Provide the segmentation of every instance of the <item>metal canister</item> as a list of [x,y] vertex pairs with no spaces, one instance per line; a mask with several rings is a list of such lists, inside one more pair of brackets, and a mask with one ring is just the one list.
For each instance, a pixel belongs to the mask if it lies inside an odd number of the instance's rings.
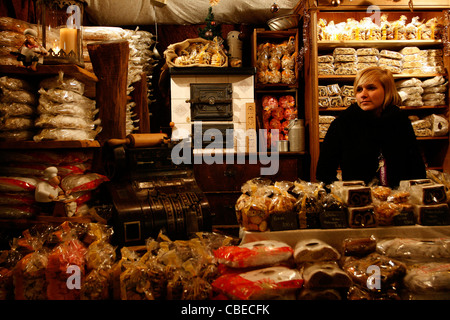
[[294,119],[290,121],[288,128],[288,132],[289,148],[291,152],[304,152],[305,150],[305,134],[304,119]]

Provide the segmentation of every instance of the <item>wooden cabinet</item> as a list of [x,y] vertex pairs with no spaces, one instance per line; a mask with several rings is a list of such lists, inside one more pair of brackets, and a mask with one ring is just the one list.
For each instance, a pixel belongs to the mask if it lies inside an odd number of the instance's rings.
[[[249,153],[242,157],[246,162],[242,164],[238,163],[238,155],[235,153],[233,163],[228,162],[208,164],[196,164],[202,161],[194,161],[194,173],[198,185],[207,198],[210,205],[213,216],[213,226],[233,225],[237,225],[235,210],[235,204],[241,193],[241,186],[247,181],[254,178],[260,177],[269,179],[273,181],[282,181],[280,180],[294,181],[299,178],[303,179],[307,179],[308,169],[306,157],[303,153],[286,152],[278,154],[278,158],[270,158],[273,163],[263,163],[259,159],[256,164],[250,163]],[[261,168],[271,167],[275,169],[276,173],[268,176],[261,175]]]
[[[353,85],[354,75],[320,75],[318,69],[318,56],[332,54],[334,49],[338,47],[359,48],[373,47],[382,50],[400,51],[403,47],[418,47],[422,50],[427,49],[442,49],[444,53],[443,60],[445,69],[444,73],[404,74],[406,73],[393,74],[396,80],[413,78],[418,78],[423,81],[441,75],[448,79],[447,74],[450,60],[448,48],[445,39],[448,39],[448,30],[444,28],[443,40],[346,40],[318,41],[318,23],[320,18],[328,22],[332,21],[336,24],[346,21],[351,18],[359,21],[368,16],[374,20],[382,14],[387,14],[389,22],[398,20],[402,14],[407,17],[407,24],[414,17],[419,17],[421,21],[427,21],[435,16],[443,21],[448,21],[448,11],[444,9],[450,6],[447,2],[440,7],[434,5],[427,7],[421,4],[420,9],[405,11],[404,2],[398,3],[390,1],[385,1],[377,8],[383,11],[370,11],[367,6],[359,5],[359,2],[353,3],[351,9],[346,6],[330,7],[327,0],[317,3],[308,3],[307,16],[309,22],[305,34],[308,38],[304,42],[308,48],[304,51],[310,53],[305,56],[305,122],[309,132],[309,150],[311,158],[311,166],[310,170],[311,180],[314,181],[317,162],[320,152],[319,115],[332,115],[336,116],[346,107],[336,108],[319,108],[319,86],[324,86],[336,83],[340,85]],[[417,137],[428,168],[446,171],[450,170],[450,154],[448,149],[449,141],[448,135],[441,137]],[[439,114],[448,119],[448,104],[449,92],[447,87],[446,95],[447,97],[445,105],[433,106],[412,107],[400,106],[411,115],[415,115],[420,118],[432,114]],[[392,8],[388,2],[392,2]]]

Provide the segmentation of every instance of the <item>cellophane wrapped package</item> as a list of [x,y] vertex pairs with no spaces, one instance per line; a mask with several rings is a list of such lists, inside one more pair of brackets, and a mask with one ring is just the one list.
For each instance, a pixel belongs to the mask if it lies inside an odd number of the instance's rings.
[[288,268],[283,266],[274,266],[255,270],[237,274],[229,274],[223,275],[213,282],[213,287],[218,291],[224,294],[231,299],[247,300],[266,299],[284,299],[295,298],[296,291],[303,286],[303,280],[300,274],[297,270]]
[[263,240],[259,241],[251,242],[237,246],[225,246],[218,249],[214,252],[214,256],[218,259],[219,263],[235,268],[242,268],[272,265],[289,260],[293,254],[293,248],[283,242],[272,240]]

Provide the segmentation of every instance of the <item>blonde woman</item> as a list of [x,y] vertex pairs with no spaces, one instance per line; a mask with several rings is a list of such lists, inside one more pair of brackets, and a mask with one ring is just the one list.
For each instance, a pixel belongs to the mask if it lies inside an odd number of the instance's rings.
[[362,180],[368,183],[378,179],[378,185],[385,185],[394,188],[398,186],[400,180],[426,178],[425,165],[418,146],[412,125],[406,114],[397,107],[401,104],[401,99],[397,91],[392,73],[387,70],[377,67],[371,67],[358,72],[354,82],[354,91],[356,102],[340,113],[339,117],[332,122],[321,146],[316,175],[317,179],[327,184],[337,180],[337,171],[340,167],[342,174],[342,180]]

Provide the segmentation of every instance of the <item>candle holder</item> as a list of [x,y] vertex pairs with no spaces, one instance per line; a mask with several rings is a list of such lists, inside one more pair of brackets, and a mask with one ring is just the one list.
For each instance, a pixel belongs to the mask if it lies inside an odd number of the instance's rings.
[[42,35],[42,44],[49,54],[44,57],[43,64],[75,64],[84,68],[83,48],[82,41],[82,32],[84,9],[86,2],[83,0],[38,0],[38,5],[40,21],[39,22]]

